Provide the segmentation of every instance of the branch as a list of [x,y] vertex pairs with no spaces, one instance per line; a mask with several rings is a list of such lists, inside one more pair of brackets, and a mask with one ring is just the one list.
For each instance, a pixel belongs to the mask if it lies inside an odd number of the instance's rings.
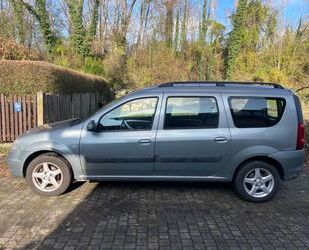
[[129,17],[131,17],[134,6],[137,0],[134,0],[131,4],[129,12]]
[[20,3],[24,5],[27,10],[39,20],[40,20],[40,16],[31,5],[23,0],[19,0]]
[[308,89],[309,89],[309,86],[305,86],[303,87],[302,87],[296,90],[296,94],[297,93],[303,90]]
[[98,9],[100,4],[100,0],[95,0],[94,3],[91,19],[90,25],[88,29],[87,34],[89,39],[92,40],[96,34],[96,32],[98,21]]

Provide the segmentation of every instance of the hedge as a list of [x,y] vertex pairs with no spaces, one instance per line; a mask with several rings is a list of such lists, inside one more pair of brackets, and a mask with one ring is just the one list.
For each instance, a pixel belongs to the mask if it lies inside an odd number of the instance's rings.
[[96,92],[105,93],[107,97],[112,98],[114,94],[108,83],[104,78],[82,73],[42,61],[26,61],[4,60],[0,60],[0,93],[9,94],[34,94],[40,91],[47,93],[53,93],[64,94],[88,92]]

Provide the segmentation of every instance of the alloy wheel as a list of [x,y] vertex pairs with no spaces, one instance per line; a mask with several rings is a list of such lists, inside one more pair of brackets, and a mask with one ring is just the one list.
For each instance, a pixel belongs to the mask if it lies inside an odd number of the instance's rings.
[[272,191],[274,187],[274,177],[270,171],[266,169],[262,168],[254,168],[249,171],[245,176],[243,183],[245,191],[251,196],[255,198],[261,198],[266,196],[270,194]]
[[63,174],[60,168],[56,165],[52,163],[48,162],[45,162],[40,164],[35,167],[32,173],[32,180],[35,186],[40,190],[44,192],[51,192],[57,190],[61,185],[63,181]]

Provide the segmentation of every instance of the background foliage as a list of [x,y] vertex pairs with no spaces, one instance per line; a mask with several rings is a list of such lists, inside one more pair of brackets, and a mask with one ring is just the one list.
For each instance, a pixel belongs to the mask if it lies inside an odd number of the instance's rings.
[[[76,0],[0,0],[0,58],[12,60],[43,60],[76,70],[104,77],[115,90],[130,89],[155,84],[160,82],[180,80],[218,80],[263,81],[279,82],[286,86],[295,90],[308,85],[309,75],[309,41],[308,16],[305,15],[298,20],[298,25],[294,26],[288,25],[282,10],[284,2],[260,0],[238,0],[227,21],[221,24],[215,16],[216,0]],[[308,102],[308,92],[301,90],[302,101]]]

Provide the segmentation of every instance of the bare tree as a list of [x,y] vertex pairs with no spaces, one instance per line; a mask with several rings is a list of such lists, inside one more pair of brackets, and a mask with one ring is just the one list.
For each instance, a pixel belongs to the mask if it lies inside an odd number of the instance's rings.
[[52,54],[57,44],[61,44],[59,39],[54,32],[51,27],[51,23],[49,17],[46,6],[46,0],[35,0],[35,5],[33,6],[24,0],[16,0],[21,4],[35,17],[39,24],[44,40],[45,45],[48,51],[48,52]]
[[113,28],[113,32],[116,43],[116,46],[119,47],[126,48],[127,42],[127,36],[128,30],[132,15],[133,9],[137,1],[138,0],[127,1],[129,0],[122,0],[121,3],[117,2],[117,5],[115,11],[115,16],[116,24]]
[[148,19],[150,11],[151,4],[151,0],[142,0],[140,11],[140,25],[137,37],[137,43],[136,41],[137,47],[138,48],[139,48],[143,39],[144,32],[147,26]]

